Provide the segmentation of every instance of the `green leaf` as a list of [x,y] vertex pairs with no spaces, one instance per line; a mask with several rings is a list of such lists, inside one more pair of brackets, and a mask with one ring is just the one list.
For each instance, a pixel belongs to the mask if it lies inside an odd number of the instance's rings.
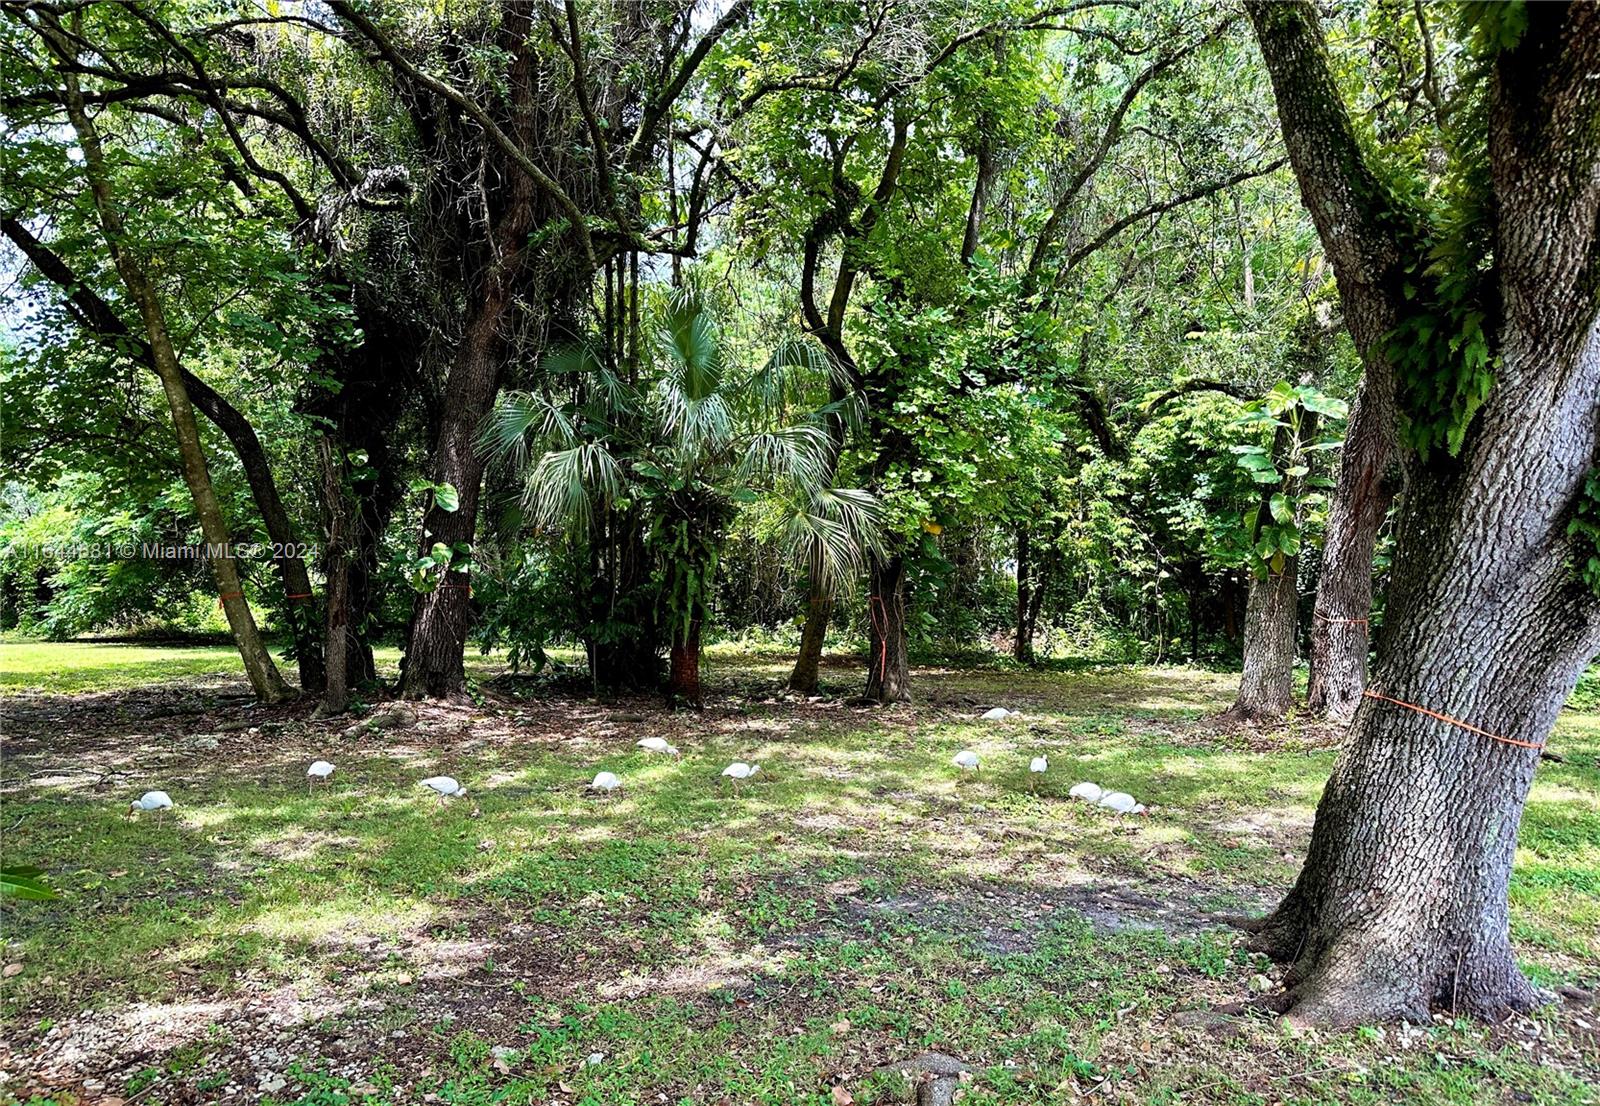
[[57,900],[58,896],[42,879],[43,870],[29,866],[8,866],[0,868],[0,897],[8,897],[39,901]]
[[459,509],[459,495],[455,487],[448,483],[439,483],[433,487],[435,505],[441,510],[451,514]]
[[1270,499],[1270,507],[1273,518],[1281,523],[1289,523],[1293,521],[1294,507],[1288,496],[1280,492],[1272,495]]

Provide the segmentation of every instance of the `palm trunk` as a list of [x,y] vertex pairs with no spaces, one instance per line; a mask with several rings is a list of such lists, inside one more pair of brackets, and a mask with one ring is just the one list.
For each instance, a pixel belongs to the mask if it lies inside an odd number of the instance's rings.
[[[79,141],[96,211],[120,278],[140,312],[155,369],[160,377],[172,417],[184,474],[210,554],[207,559],[248,679],[259,700],[277,703],[290,695],[255,624],[231,551],[231,536],[214,491],[193,411],[157,292],[139,258],[125,244],[125,229],[105,171],[104,156],[97,131],[88,117],[75,75],[63,68],[67,114]],[[50,35],[48,40],[64,64],[70,64],[75,54],[71,43]]]
[[906,620],[905,569],[903,558],[897,554],[882,560],[875,554],[870,558],[870,592],[868,599],[870,632],[869,641],[869,670],[865,696],[885,704],[911,701]]
[[703,707],[700,671],[701,639],[701,621],[698,617],[689,619],[688,624],[673,634],[670,652],[668,695],[671,701],[684,703],[698,709]]
[[1391,396],[1371,387],[1368,379],[1357,398],[1346,435],[1337,484],[1330,511],[1311,629],[1308,710],[1345,723],[1354,715],[1365,686],[1372,598],[1372,572],[1377,536],[1395,492],[1386,474],[1394,453],[1394,414]]

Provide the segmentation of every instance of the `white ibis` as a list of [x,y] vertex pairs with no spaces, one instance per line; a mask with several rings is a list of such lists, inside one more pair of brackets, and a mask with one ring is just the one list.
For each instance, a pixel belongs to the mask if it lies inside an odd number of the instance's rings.
[[994,707],[984,713],[981,717],[982,720],[989,721],[1002,721],[1021,712],[1011,711],[1002,707]]
[[326,783],[335,770],[335,766],[330,762],[320,759],[313,762],[307,770],[308,792],[310,795],[313,783],[320,780]]
[[676,757],[680,755],[678,748],[667,742],[663,737],[647,737],[636,742],[636,746],[647,751],[657,753],[669,755]]
[[165,810],[175,807],[173,801],[165,791],[161,790],[148,791],[138,799],[131,802],[126,817],[131,818],[134,811],[147,812],[156,811],[158,826],[163,819]]
[[435,776],[420,781],[418,786],[428,788],[436,793],[441,805],[446,797],[463,797],[467,796],[467,791],[454,777],[444,776]]
[[1046,755],[1040,755],[1032,758],[1029,765],[1030,781],[1037,791],[1037,777],[1046,773],[1048,769],[1048,761]]
[[759,764],[749,764],[737,761],[730,764],[722,771],[721,776],[731,780],[734,791],[737,795],[739,781],[749,779],[759,772],[760,768]]
[[954,765],[965,770],[977,770],[981,764],[978,754],[974,751],[967,748],[958,752],[951,760]]
[[608,793],[620,789],[621,781],[616,775],[608,771],[602,771],[597,774],[589,786],[590,791]]
[[1074,785],[1069,792],[1070,797],[1083,800],[1092,803],[1098,802],[1105,793],[1103,789],[1095,783],[1085,781]]
[[1108,808],[1120,814],[1144,814],[1145,806],[1134,799],[1130,794],[1122,792],[1111,792],[1102,795],[1098,800],[1097,805]]

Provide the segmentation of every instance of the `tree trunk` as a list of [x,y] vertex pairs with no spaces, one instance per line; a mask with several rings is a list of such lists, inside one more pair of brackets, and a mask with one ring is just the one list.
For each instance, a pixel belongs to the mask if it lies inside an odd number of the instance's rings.
[[883,560],[873,554],[870,559],[868,608],[870,629],[869,642],[869,670],[865,696],[885,704],[911,701],[905,595],[905,568],[903,558],[897,554]]
[[670,701],[686,703],[696,709],[701,709],[703,705],[700,671],[701,639],[702,624],[700,618],[691,618],[686,626],[674,632],[670,650],[668,696]]
[[[1510,947],[1507,895],[1520,819],[1544,741],[1583,670],[1600,649],[1600,598],[1572,567],[1590,554],[1567,529],[1600,449],[1600,328],[1596,327],[1595,273],[1600,272],[1600,88],[1591,77],[1600,59],[1600,11],[1590,5],[1531,6],[1515,44],[1495,49],[1488,96],[1486,218],[1493,243],[1492,293],[1484,302],[1484,332],[1496,339],[1493,388],[1461,438],[1458,456],[1409,454],[1379,662],[1319,805],[1306,863],[1294,888],[1271,916],[1255,925],[1259,947],[1290,964],[1286,1006],[1301,1021],[1340,1024],[1427,1017],[1430,1005],[1494,1019],[1536,1002]],[[1314,8],[1254,1],[1248,7],[1271,74],[1301,188],[1337,217],[1358,178],[1370,178],[1332,76]],[[1352,209],[1318,231],[1368,253],[1404,225]],[[1335,155],[1328,180],[1319,179],[1316,150]]]
[[[1279,570],[1262,573],[1259,561],[1250,582],[1245,617],[1242,676],[1236,701],[1224,717],[1227,721],[1250,722],[1282,721],[1293,703],[1293,678],[1298,620],[1298,556],[1287,556]],[[1295,431],[1284,425],[1275,433],[1273,460],[1281,472],[1305,456],[1304,447],[1314,438],[1317,419],[1315,412],[1303,411]],[[1295,522],[1300,523],[1303,511],[1299,504],[1304,476],[1289,476],[1282,484],[1263,487],[1257,510],[1252,545],[1260,538],[1274,492],[1283,491],[1295,504]],[[1315,327],[1314,320],[1305,333],[1308,339]]]
[[1014,660],[1021,664],[1032,664],[1034,660],[1033,635],[1034,628],[1031,616],[1034,610],[1032,592],[1033,563],[1030,554],[1030,535],[1026,525],[1018,527],[1016,535],[1017,587],[1016,616],[1016,631],[1013,649]]
[[788,682],[789,690],[808,695],[816,695],[818,690],[820,661],[827,629],[832,613],[833,599],[822,582],[817,577],[820,573],[814,573],[808,592],[808,603],[797,660]]
[[1296,618],[1298,596],[1296,585],[1297,558],[1289,558],[1282,572],[1251,578],[1244,627],[1244,667],[1236,700],[1225,716],[1229,720],[1248,722],[1282,720],[1292,705]]
[[[497,393],[518,291],[542,310],[555,290],[558,260],[535,281],[522,281],[537,213],[535,183],[498,148],[492,158],[499,179],[485,201],[489,219],[487,240],[467,242],[470,311],[445,385],[438,433],[433,452],[432,481],[451,485],[458,494],[458,510],[446,512],[434,502],[426,512],[418,544],[419,556],[438,543],[469,546],[474,541],[484,463],[476,441],[482,421],[492,408]],[[452,570],[433,589],[419,595],[414,604],[398,692],[406,698],[455,698],[465,694],[464,650],[471,617],[469,574]],[[496,42],[511,58],[506,78],[508,126],[523,150],[535,147],[539,73],[531,38],[535,4],[505,5]]]
[[342,714],[347,709],[351,666],[352,575],[350,542],[353,526],[343,460],[328,437],[322,436],[318,441],[319,459],[323,477],[323,497],[327,513],[325,558],[326,594],[325,641],[326,683],[317,714],[322,717]]
[[[1533,1005],[1533,991],[1516,966],[1509,940],[1507,893],[1521,813],[1539,758],[1535,750],[1497,741],[1390,701],[1365,697],[1319,806],[1306,865],[1289,897],[1258,928],[1259,948],[1293,965],[1287,980],[1295,1014],[1307,1021],[1347,1024],[1401,1017],[1425,1021],[1430,1004],[1491,1019]],[[1402,511],[1394,580],[1386,610],[1385,645],[1372,692],[1444,714],[1515,742],[1542,743],[1584,668],[1600,647],[1595,597],[1571,576],[1564,538],[1571,503],[1591,465],[1597,442],[1594,396],[1600,387],[1600,336],[1596,333],[1582,356],[1520,389],[1505,379],[1470,442],[1459,471],[1443,475],[1414,471]],[[1507,344],[1505,363],[1544,357],[1542,348]]]
[[1386,476],[1394,455],[1394,398],[1364,381],[1347,429],[1336,490],[1331,504],[1311,629],[1310,670],[1307,705],[1312,712],[1340,722],[1348,722],[1359,705],[1366,678],[1372,598],[1372,571],[1377,535],[1394,496],[1394,482]]
[[68,117],[79,140],[85,171],[104,235],[121,280],[140,311],[155,368],[162,381],[174,425],[183,471],[208,547],[208,561],[247,676],[259,700],[272,704],[290,696],[258,631],[231,552],[231,536],[212,485],[192,407],[157,293],[138,257],[126,247],[124,226],[108,179],[99,136],[87,114],[76,76],[66,69],[76,55],[71,42],[50,34],[46,38],[61,60]]
[[[507,301],[491,301],[483,305],[465,337],[447,383],[432,480],[454,487],[458,502],[456,511],[445,511],[435,501],[425,514],[417,552],[424,556],[435,543],[470,546],[474,539],[484,462],[476,446],[477,429],[492,406],[499,382],[501,357],[500,330]],[[456,698],[465,695],[464,652],[471,614],[469,573],[449,570],[433,588],[418,595],[414,604],[399,691],[404,698]]]

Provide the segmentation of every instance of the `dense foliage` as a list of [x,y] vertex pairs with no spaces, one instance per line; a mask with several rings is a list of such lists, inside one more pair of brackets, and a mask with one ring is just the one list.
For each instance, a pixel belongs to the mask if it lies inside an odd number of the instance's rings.
[[[8,230],[12,294],[4,358],[6,490],[0,513],[5,628],[46,636],[226,628],[200,561],[121,555],[118,549],[199,542],[136,310],[96,243],[73,131],[60,125],[69,75],[101,132],[128,227],[151,267],[184,370],[212,386],[254,429],[317,593],[308,599],[277,582],[270,554],[241,558],[247,596],[281,637],[294,617],[324,614],[330,564],[356,565],[354,633],[404,645],[425,604],[465,598],[469,641],[538,668],[552,643],[584,645],[600,683],[640,681],[687,631],[795,643],[818,594],[835,634],[867,636],[883,564],[904,565],[905,632],[915,649],[1225,661],[1238,655],[1251,577],[1318,543],[1341,397],[1353,394],[1355,358],[1328,303],[1331,279],[1284,163],[1265,78],[1244,24],[1210,4],[1076,5],[1063,11],[1016,3],[738,4],[715,19],[680,4],[590,5],[578,1],[522,22],[497,5],[411,6],[100,5],[6,11],[4,217],[69,273],[65,282]],[[507,393],[478,417],[477,446],[488,463],[481,496],[451,480],[439,461],[486,258],[529,169],[542,172],[492,371]],[[235,542],[278,543],[232,438],[206,422],[201,437]],[[564,90],[527,135],[511,102],[530,71]],[[1416,31],[1378,4],[1362,42],[1414,56]],[[1324,416],[1318,433],[1275,456],[1274,431],[1308,413]],[[472,523],[464,534],[436,534],[445,513]]]

